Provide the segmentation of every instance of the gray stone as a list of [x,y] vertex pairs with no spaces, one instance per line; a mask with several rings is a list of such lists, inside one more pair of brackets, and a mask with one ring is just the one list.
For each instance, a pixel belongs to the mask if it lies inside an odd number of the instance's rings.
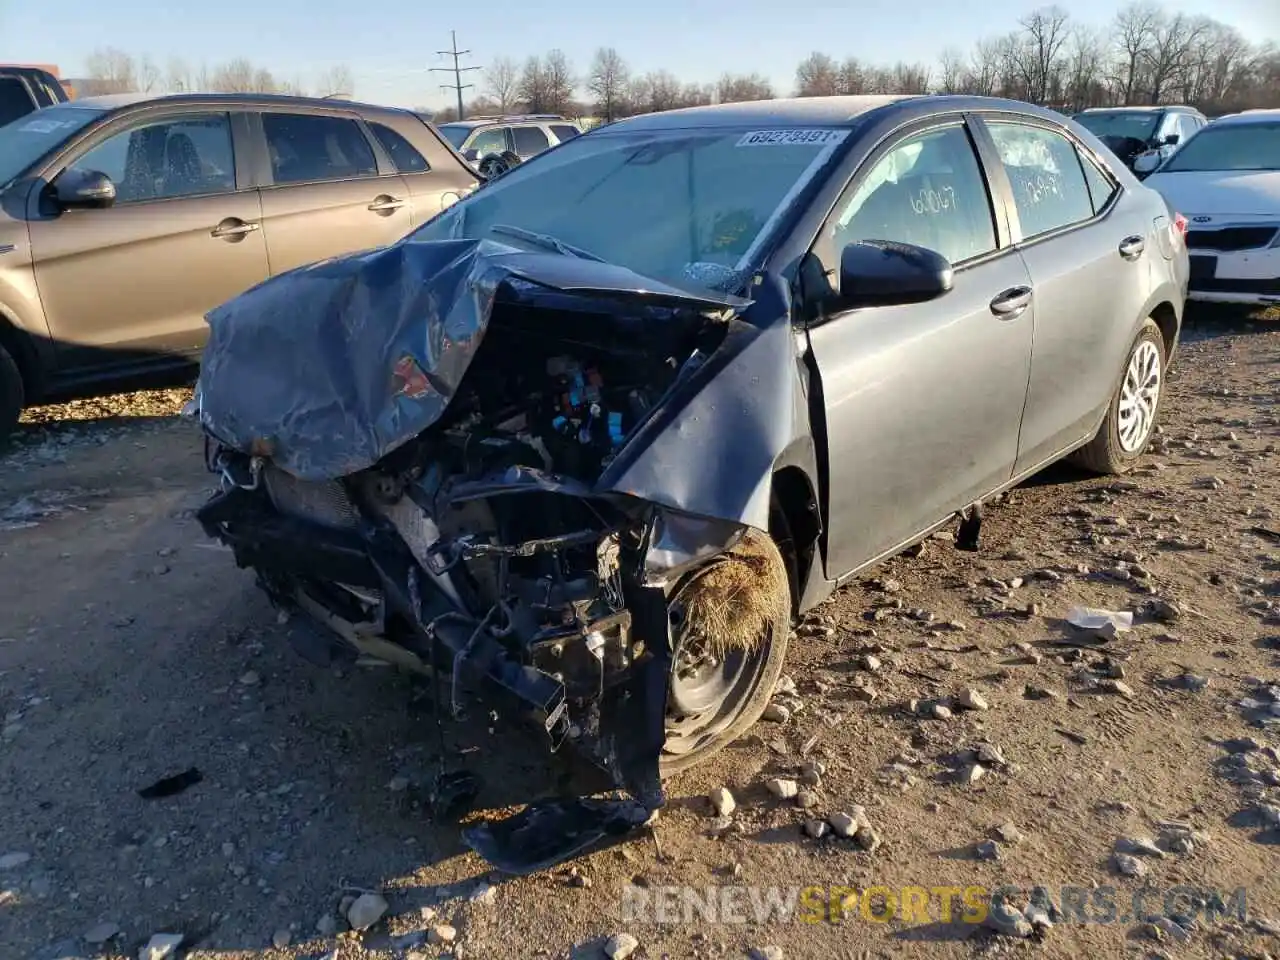
[[830,815],[828,821],[836,835],[845,839],[855,837],[859,829],[859,824],[853,816],[843,812]]
[[1122,875],[1134,878],[1141,878],[1146,876],[1148,868],[1138,859],[1131,855],[1123,853],[1115,853],[1111,859],[1115,870]]
[[625,960],[633,954],[639,947],[639,941],[632,935],[625,933],[619,933],[609,937],[604,946],[605,956],[611,960]]
[[749,954],[751,960],[783,960],[784,954],[781,948],[774,945],[769,945],[762,947],[752,947]]
[[431,929],[428,933],[428,941],[434,944],[446,944],[451,943],[457,938],[457,931],[455,927],[449,924],[438,924]]
[[975,852],[978,859],[983,860],[992,861],[1000,859],[1001,855],[1001,850],[998,843],[993,840],[986,840],[979,843],[976,847]]
[[1029,938],[1033,932],[1033,928],[1022,912],[1007,904],[1003,904],[989,910],[986,921],[987,926],[1002,935],[1018,938]]
[[780,799],[792,799],[796,797],[799,791],[798,784],[794,780],[779,778],[774,778],[766,781],[766,787],[769,792]]
[[967,765],[960,770],[957,775],[957,782],[962,785],[969,786],[975,784],[987,773],[986,768],[979,763],[975,762]]
[[720,787],[711,791],[708,797],[711,807],[718,817],[730,817],[736,809],[736,800],[726,787]]
[[15,869],[24,865],[31,860],[31,854],[24,852],[10,852],[0,856],[0,870],[8,870]]
[[819,804],[819,799],[816,793],[811,790],[800,790],[795,798],[796,806],[801,809],[811,809],[815,807]]
[[941,720],[949,719],[952,715],[952,711],[946,706],[940,703],[932,703],[929,709],[930,714],[934,719]]
[[175,955],[176,951],[184,939],[184,934],[166,933],[156,933],[150,938],[147,944],[140,949],[137,960],[167,960]]
[[822,839],[830,829],[828,822],[815,818],[807,819],[804,825],[804,830],[807,835],[813,839]]
[[387,911],[389,906],[387,902],[381,895],[374,893],[365,893],[356,898],[346,910],[346,918],[352,929],[357,931],[366,929],[378,922]]
[[275,948],[282,949],[288,947],[292,939],[292,934],[290,930],[286,928],[281,928],[274,932],[272,938],[272,943]]
[[1014,846],[1023,840],[1023,833],[1011,822],[1006,822],[996,827],[994,831],[999,839]]
[[957,698],[957,703],[962,707],[966,709],[978,711],[984,711],[989,709],[989,704],[979,692],[973,689],[966,689],[961,692]]
[[337,918],[331,913],[326,913],[319,918],[315,925],[315,930],[320,936],[328,938],[334,936],[337,931]]
[[95,925],[82,935],[85,942],[92,945],[100,945],[110,940],[118,934],[120,928],[115,922],[105,921]]
[[770,702],[766,707],[762,715],[763,719],[773,722],[784,723],[790,720],[791,714],[787,707],[779,703]]
[[1117,841],[1116,847],[1117,851],[1138,856],[1148,856],[1156,858],[1164,858],[1164,852],[1149,837],[1135,836],[1122,836]]

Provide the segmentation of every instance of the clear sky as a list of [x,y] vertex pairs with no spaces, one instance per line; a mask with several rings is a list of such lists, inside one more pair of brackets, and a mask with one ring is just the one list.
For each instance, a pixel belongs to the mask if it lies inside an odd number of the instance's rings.
[[[782,0],[573,0],[488,3],[425,3],[420,0],[210,0],[162,3],[157,0],[62,0],[54,5],[0,0],[0,62],[55,63],[67,77],[83,74],[85,58],[98,46],[114,46],[138,55],[149,54],[163,71],[170,57],[182,57],[192,68],[244,56],[284,79],[310,84],[328,67],[345,63],[352,70],[358,98],[404,106],[446,104],[452,95],[438,89],[444,75],[428,72],[446,62],[434,52],[449,47],[451,29],[457,29],[459,46],[474,51],[464,62],[484,66],[498,56],[524,57],[559,46],[582,73],[597,46],[614,46],[637,72],[666,68],[688,81],[709,82],[724,72],[761,72],[783,93],[792,90],[795,64],[813,50],[877,61],[933,60],[946,45],[967,48],[980,37],[1012,30],[1018,18],[1041,4],[1031,0],[883,0],[786,2]],[[1209,15],[1235,26],[1253,41],[1280,40],[1280,0],[1170,0],[1167,9]],[[1113,0],[1075,0],[1063,3],[1077,20],[1105,26],[1121,4]]]

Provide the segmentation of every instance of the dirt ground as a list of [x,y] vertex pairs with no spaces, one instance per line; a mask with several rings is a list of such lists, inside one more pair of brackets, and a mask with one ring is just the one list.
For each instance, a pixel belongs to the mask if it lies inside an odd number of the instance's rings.
[[[1157,447],[1123,483],[1055,468],[988,509],[979,553],[961,552],[939,537],[843,590],[805,623],[789,649],[789,719],[767,722],[704,768],[676,778],[655,831],[556,871],[516,880],[494,876],[460,842],[456,825],[429,823],[422,801],[439,743],[419,684],[387,668],[317,669],[289,650],[283,625],[228,553],[205,540],[191,513],[212,488],[195,428],[175,416],[188,391],[157,391],[32,410],[0,471],[0,959],[134,958],[155,933],[182,934],[178,955],[201,959],[601,957],[615,934],[635,937],[634,958],[754,956],[776,958],[962,957],[1007,952],[1055,957],[1260,957],[1280,954],[1280,807],[1280,699],[1280,620],[1280,317],[1194,315],[1172,374]],[[871,889],[998,887],[1044,885],[1057,908],[1054,926],[997,933],[991,922],[944,921],[940,896],[914,917],[868,920],[858,896]],[[520,804],[551,789],[552,776],[527,735],[481,715],[449,734],[446,751],[482,774],[484,809]],[[850,887],[849,916],[817,923],[753,913],[768,888]],[[664,887],[739,889],[738,907],[710,915],[657,909]],[[1063,622],[1074,605],[1135,612],[1134,629],[1091,642]],[[881,842],[805,835],[803,824],[861,808]],[[376,890],[390,908],[364,933],[347,930],[342,900]],[[1187,889],[1245,893],[1245,915],[1213,916]],[[202,779],[175,796],[144,800],[139,789],[194,767]],[[801,785],[808,810],[768,792],[767,779],[804,777],[821,782]],[[737,799],[731,821],[717,821],[706,797],[723,786]],[[1089,911],[1071,916],[1064,887],[1085,891]],[[1135,891],[1148,911],[1175,916],[1155,927],[1133,912]],[[882,917],[884,889],[866,901]]]

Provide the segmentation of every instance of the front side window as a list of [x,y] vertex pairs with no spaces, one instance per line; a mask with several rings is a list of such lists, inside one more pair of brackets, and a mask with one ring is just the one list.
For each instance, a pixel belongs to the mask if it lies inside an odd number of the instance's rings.
[[539,127],[529,126],[512,127],[512,134],[515,152],[522,157],[531,157],[548,148],[550,144],[546,135]]
[[732,292],[744,288],[750,271],[762,261],[793,199],[830,160],[849,132],[840,128],[780,129],[724,128],[635,131],[624,128],[575,138],[549,152],[535,164],[519,165],[411,234],[411,240],[488,239],[520,249],[554,249],[553,240],[575,249],[567,255],[592,256],[682,288]]
[[1050,231],[1090,219],[1094,213],[1094,207],[1075,146],[1064,135],[1044,128],[1010,122],[986,121],[1010,181],[1024,239],[1030,239]]
[[840,202],[829,233],[837,255],[844,246],[858,240],[878,240],[908,243],[930,249],[958,263],[995,250],[997,243],[989,196],[979,164],[966,130],[958,125],[922,133],[899,144],[886,153]]
[[1176,152],[1162,168],[1162,173],[1205,171],[1280,171],[1280,123],[1266,122],[1230,122],[1205,127]]
[[419,151],[401,134],[387,126],[371,121],[369,125],[372,132],[388,155],[399,173],[414,173],[425,172],[430,169],[429,164]]
[[21,117],[0,127],[0,187],[4,187],[43,157],[103,116],[101,111],[71,106],[53,106]]
[[375,155],[359,124],[353,119],[333,116],[308,114],[264,113],[262,119],[275,183],[280,184],[349,179],[376,176],[378,172]]
[[68,169],[105,174],[115,184],[117,204],[233,192],[235,188],[235,165],[229,116],[225,112],[200,116],[177,118],[151,123],[115,134],[71,162]]
[[468,149],[469,153],[473,152],[477,158],[482,158],[492,154],[505,152],[509,149],[506,137],[506,128],[499,127],[484,130],[475,137]]

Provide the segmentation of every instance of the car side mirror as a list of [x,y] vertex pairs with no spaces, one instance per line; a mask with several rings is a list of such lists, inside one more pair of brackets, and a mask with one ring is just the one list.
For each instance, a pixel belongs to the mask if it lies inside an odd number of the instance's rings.
[[116,189],[114,184],[106,174],[99,171],[87,170],[80,170],[72,168],[65,171],[56,178],[53,184],[55,200],[61,209],[92,208],[106,208],[112,206],[116,198]]
[[878,240],[859,240],[846,245],[841,252],[839,292],[836,296],[836,306],[841,309],[914,304],[936,299],[951,290],[953,283],[953,267],[947,258],[934,251],[911,244]]
[[479,152],[473,148],[469,148],[463,152],[463,158],[470,162],[476,161],[479,157]]
[[1170,134],[1165,137],[1162,144],[1172,146],[1178,144],[1180,140],[1180,134]]

